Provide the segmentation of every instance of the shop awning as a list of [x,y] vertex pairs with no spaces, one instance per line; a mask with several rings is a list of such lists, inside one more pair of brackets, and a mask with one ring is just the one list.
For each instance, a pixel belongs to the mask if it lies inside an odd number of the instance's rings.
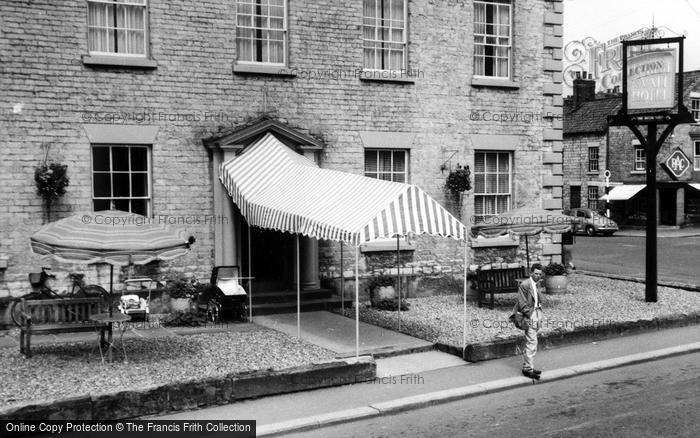
[[613,187],[608,194],[604,195],[599,198],[600,200],[609,201],[620,201],[627,200],[633,197],[643,189],[647,186],[646,185],[624,185]]
[[698,183],[688,183],[689,186],[695,189],[700,191],[700,184]]
[[291,150],[269,132],[240,155],[222,164],[219,178],[250,225],[313,237],[357,244],[377,238],[409,233],[438,235],[461,240],[466,239],[466,227],[437,202],[416,186],[370,178],[360,175],[320,168],[310,160]]

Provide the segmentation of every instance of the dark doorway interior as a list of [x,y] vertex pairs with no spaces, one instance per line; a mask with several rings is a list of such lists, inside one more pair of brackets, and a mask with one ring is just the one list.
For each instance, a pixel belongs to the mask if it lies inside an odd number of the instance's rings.
[[659,188],[659,213],[660,225],[676,225],[676,188]]
[[290,289],[294,286],[295,258],[295,236],[286,233],[256,228],[251,228],[251,247],[252,273],[255,289],[260,292],[273,291],[281,291]]
[[570,208],[581,208],[581,186],[570,186]]

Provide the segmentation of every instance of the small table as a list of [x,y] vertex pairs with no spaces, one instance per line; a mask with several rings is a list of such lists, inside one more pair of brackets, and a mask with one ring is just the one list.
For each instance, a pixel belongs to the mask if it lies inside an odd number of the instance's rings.
[[[94,328],[99,331],[98,343],[103,364],[107,355],[108,363],[113,361],[113,349],[116,342],[113,339],[113,323],[116,323],[120,325],[120,336],[119,340],[122,346],[125,362],[127,361],[126,351],[123,341],[123,336],[127,326],[125,323],[131,320],[131,316],[116,312],[111,313],[101,313],[92,315],[88,318],[98,324]],[[105,331],[107,331],[107,338],[105,341]],[[103,347],[106,349],[103,355]]]

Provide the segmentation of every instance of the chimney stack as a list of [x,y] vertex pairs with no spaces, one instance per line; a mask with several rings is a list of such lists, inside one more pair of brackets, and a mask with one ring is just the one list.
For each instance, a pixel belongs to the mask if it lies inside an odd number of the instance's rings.
[[596,84],[591,75],[586,72],[579,76],[579,72],[577,72],[573,84],[573,103],[575,108],[581,105],[581,103],[595,99],[595,92]]

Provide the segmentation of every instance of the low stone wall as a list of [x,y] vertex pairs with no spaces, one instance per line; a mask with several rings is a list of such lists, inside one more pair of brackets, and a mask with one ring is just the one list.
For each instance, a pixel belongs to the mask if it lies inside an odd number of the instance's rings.
[[359,361],[349,360],[340,360],[319,364],[308,365],[277,371],[259,371],[242,374],[236,374],[215,378],[202,379],[132,390],[117,391],[105,394],[84,394],[64,399],[40,401],[22,406],[17,406],[0,410],[0,420],[117,420],[200,408],[215,405],[223,405],[241,400],[265,396],[369,381],[376,378],[376,364],[371,356],[362,356]]

